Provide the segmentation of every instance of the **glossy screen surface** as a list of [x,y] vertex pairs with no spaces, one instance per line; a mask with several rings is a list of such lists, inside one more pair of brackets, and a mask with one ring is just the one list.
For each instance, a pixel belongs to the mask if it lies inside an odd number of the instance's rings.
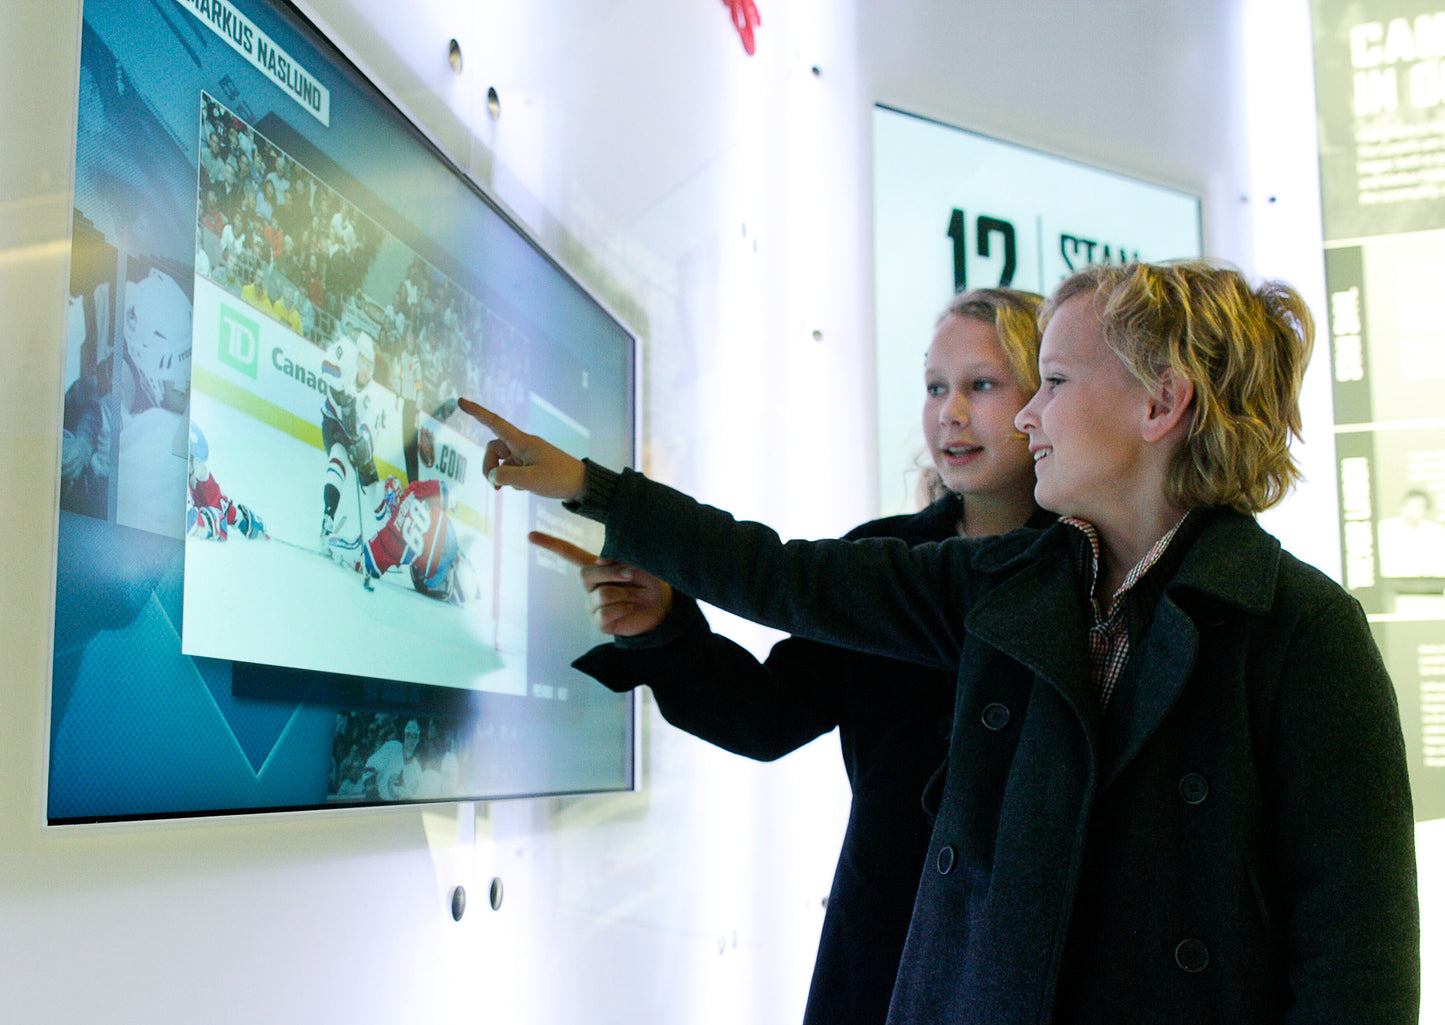
[[525,495],[492,492],[480,475],[486,432],[454,409],[457,395],[474,397],[569,450],[615,466],[633,461],[635,338],[415,131],[406,119],[291,7],[241,0],[89,0],[83,12],[68,335],[56,349],[65,366],[48,803],[50,823],[310,808],[369,802],[455,800],[623,789],[633,784],[633,699],[597,687],[568,664],[597,640],[571,570],[525,545],[526,531],[539,528],[596,548],[597,528]]

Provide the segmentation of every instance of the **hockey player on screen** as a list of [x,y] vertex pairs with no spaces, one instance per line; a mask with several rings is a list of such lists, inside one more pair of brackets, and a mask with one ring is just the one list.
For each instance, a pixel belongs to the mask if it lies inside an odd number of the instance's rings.
[[384,504],[388,514],[384,524],[367,542],[332,537],[329,544],[333,559],[369,580],[381,577],[395,566],[408,567],[415,590],[430,597],[456,604],[463,602],[465,588],[458,582],[459,572],[464,570],[465,560],[459,549],[457,531],[451,519],[446,484],[439,480],[416,481],[403,488],[395,475],[387,477],[384,487]]
[[152,268],[144,279],[126,284],[123,327],[126,372],[119,379],[121,407],[124,413],[134,417],[152,408],[183,414],[187,407],[191,377],[192,301],[170,275]]
[[325,553],[334,534],[344,538],[368,536],[386,516],[385,496],[379,492],[371,431],[358,409],[358,398],[371,379],[374,362],[374,342],[362,331],[354,340],[341,334],[329,344],[322,359],[322,376],[327,386],[322,409],[322,440],[327,459],[323,487],[323,514],[320,539],[321,550]]
[[193,422],[189,429],[189,449],[186,536],[202,539],[226,540],[233,535],[251,539],[268,537],[262,519],[246,506],[227,497],[221,490],[207,464],[209,454],[207,442],[199,426]]

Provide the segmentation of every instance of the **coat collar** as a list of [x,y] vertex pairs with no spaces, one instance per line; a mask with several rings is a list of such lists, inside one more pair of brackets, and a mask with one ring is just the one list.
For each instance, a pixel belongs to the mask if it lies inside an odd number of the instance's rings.
[[[1273,601],[1281,548],[1277,539],[1263,530],[1253,518],[1226,508],[1194,509],[1181,542],[1189,547],[1172,578],[1163,586],[1166,593],[1194,592],[1254,615],[1266,613]],[[1042,575],[1058,589],[1047,598],[1058,602],[1070,596],[1082,600],[1085,585],[1073,575],[1075,546],[1088,543],[1067,524],[1054,523],[1043,530],[1019,530],[977,548],[970,557],[975,570],[1006,579],[982,599],[976,612],[997,602],[1010,602],[1023,596],[1027,599],[1020,608],[1038,612],[1047,619],[1055,613],[1042,596],[1017,595],[1009,584],[1022,574],[1032,583],[1039,578],[1027,572],[1032,563],[1061,563]],[[1037,618],[1010,611],[1001,625],[1012,624],[1026,636],[1032,627],[1024,620]]]
[[1150,628],[1131,653],[1132,668],[1147,666],[1147,681],[1118,695],[1105,724],[1092,683],[1087,640],[1090,619],[1086,585],[1077,575],[1074,545],[1088,543],[1074,529],[1059,523],[1027,540],[1010,534],[1000,544],[981,547],[972,557],[976,569],[1002,578],[968,613],[966,629],[1055,688],[1074,711],[1095,750],[1104,752],[1101,766],[1106,784],[1129,762],[1173,705],[1193,670],[1199,646],[1198,610],[1213,603],[1222,603],[1249,615],[1263,615],[1272,605],[1279,560],[1280,544],[1250,517],[1226,509],[1210,508],[1190,513],[1198,518],[1175,542],[1189,545],[1172,576],[1163,586]]
[[1192,591],[1232,606],[1247,614],[1262,615],[1270,609],[1275,591],[1281,547],[1277,539],[1262,529],[1253,517],[1222,508],[1198,509],[1192,515],[1203,518],[1197,536],[1179,569],[1165,589],[1168,594]]

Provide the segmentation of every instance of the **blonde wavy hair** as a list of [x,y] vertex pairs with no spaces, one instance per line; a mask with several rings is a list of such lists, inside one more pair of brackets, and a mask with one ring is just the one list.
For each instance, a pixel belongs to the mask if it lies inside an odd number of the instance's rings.
[[[1038,356],[1041,336],[1040,313],[1044,300],[1039,294],[1023,290],[1001,287],[983,287],[956,293],[935,322],[935,328],[950,316],[969,318],[992,326],[1009,368],[1026,393],[1031,395],[1039,388]],[[918,482],[917,500],[926,505],[950,492],[936,469],[930,464],[926,453],[920,453],[915,460],[921,472]]]
[[1043,305],[1039,321],[1043,327],[1062,303],[1080,294],[1091,294],[1106,342],[1135,377],[1152,391],[1170,371],[1194,384],[1193,408],[1186,437],[1165,479],[1166,496],[1178,506],[1225,505],[1251,515],[1279,503],[1303,475],[1290,450],[1290,439],[1302,436],[1298,397],[1315,338],[1312,316],[1296,289],[1280,281],[1266,281],[1254,286],[1236,269],[1217,262],[1198,260],[1116,266],[1089,266],[1063,281]]

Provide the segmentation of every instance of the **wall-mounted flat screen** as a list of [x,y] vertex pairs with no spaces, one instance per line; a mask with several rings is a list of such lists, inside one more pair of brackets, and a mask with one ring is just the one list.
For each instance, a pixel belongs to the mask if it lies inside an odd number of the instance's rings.
[[292,6],[261,0],[86,0],[83,14],[67,338],[56,349],[64,363],[48,807],[51,824],[438,800],[461,800],[629,789],[634,780],[633,699],[593,685],[568,663],[597,640],[571,569],[525,543],[536,528],[597,547],[599,528],[524,494],[491,490],[480,474],[485,431],[455,410],[458,395],[474,397],[575,452],[615,466],[633,461],[636,338],[435,147]]

